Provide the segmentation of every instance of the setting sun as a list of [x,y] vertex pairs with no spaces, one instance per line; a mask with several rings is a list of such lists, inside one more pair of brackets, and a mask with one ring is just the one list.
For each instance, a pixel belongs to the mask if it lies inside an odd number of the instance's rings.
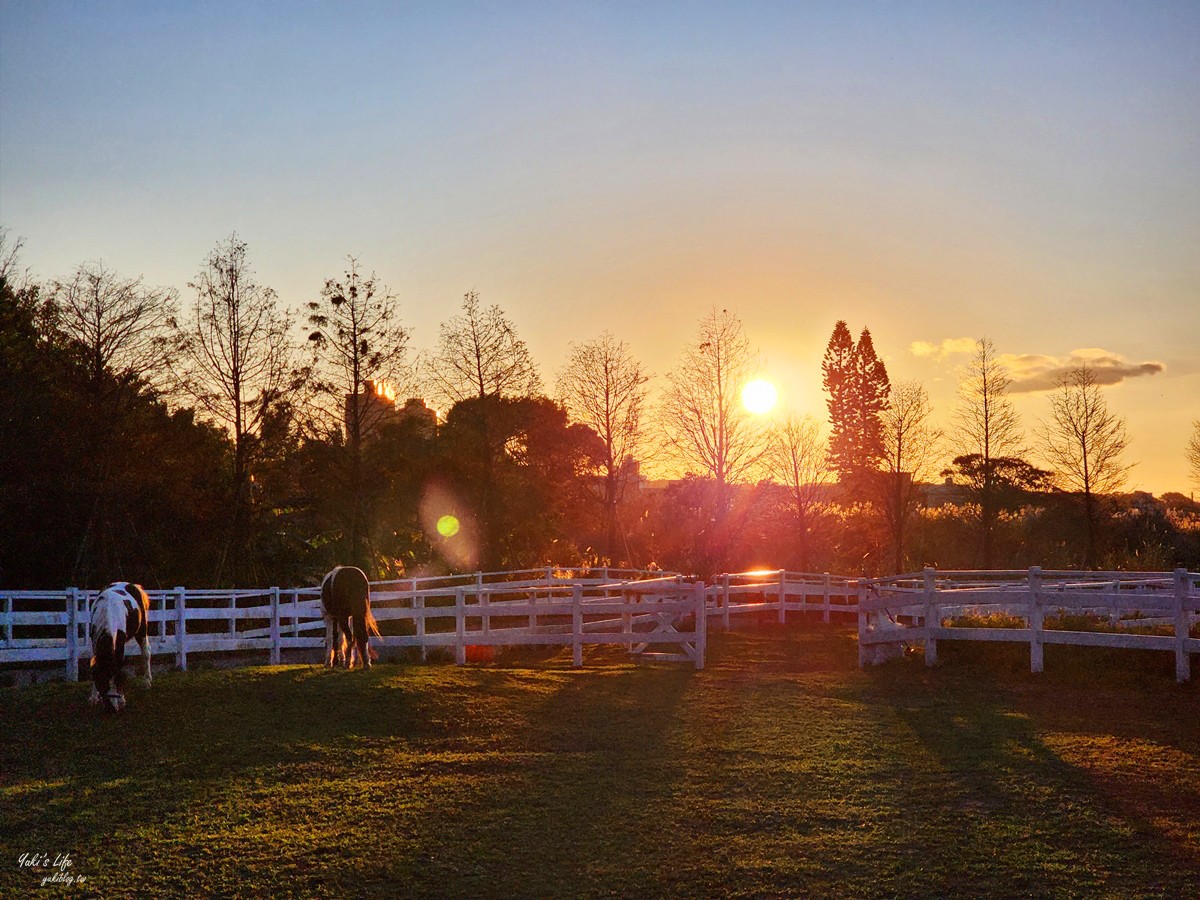
[[746,409],[753,414],[765,414],[775,407],[777,399],[777,391],[774,385],[763,379],[755,379],[744,386],[742,393],[742,402]]

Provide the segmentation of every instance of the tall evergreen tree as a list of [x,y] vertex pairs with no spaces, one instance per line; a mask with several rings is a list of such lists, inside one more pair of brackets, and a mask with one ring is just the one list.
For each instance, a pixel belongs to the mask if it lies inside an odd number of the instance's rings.
[[864,328],[855,349],[854,360],[853,420],[857,439],[856,455],[853,474],[857,477],[878,470],[885,455],[882,415],[889,407],[890,381],[883,361],[877,356],[869,330]]
[[837,321],[822,364],[824,386],[827,393],[831,427],[829,452],[831,468],[836,471],[843,486],[854,497],[862,496],[865,481],[871,473],[877,471],[884,456],[882,414],[888,407],[890,384],[885,365],[876,353],[869,330],[864,328],[856,345],[845,322]]
[[828,395],[827,403],[831,428],[829,443],[830,468],[842,475],[851,470],[854,457],[854,445],[852,419],[853,398],[854,342],[846,322],[839,320],[835,325],[822,363],[823,385]]

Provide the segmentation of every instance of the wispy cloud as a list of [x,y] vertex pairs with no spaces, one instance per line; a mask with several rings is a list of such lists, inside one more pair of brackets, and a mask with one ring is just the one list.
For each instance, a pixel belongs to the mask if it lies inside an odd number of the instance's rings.
[[1132,362],[1119,354],[1099,348],[1083,348],[1072,351],[1066,358],[1033,354],[1003,354],[999,359],[1009,370],[1012,380],[1010,391],[1014,393],[1024,393],[1053,390],[1061,379],[1074,369],[1084,365],[1090,367],[1100,385],[1115,385],[1126,379],[1157,374],[1165,369],[1164,364],[1158,361]]
[[965,337],[944,339],[940,344],[931,343],[926,341],[917,341],[910,344],[910,351],[914,356],[938,359],[943,359],[952,355],[973,353],[977,342],[975,338]]

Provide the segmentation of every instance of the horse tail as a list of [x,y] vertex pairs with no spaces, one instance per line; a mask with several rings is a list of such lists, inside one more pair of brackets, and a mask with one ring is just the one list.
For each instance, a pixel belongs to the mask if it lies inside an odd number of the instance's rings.
[[380,632],[378,628],[377,622],[368,606],[365,611],[364,621],[368,634],[376,636],[380,636]]

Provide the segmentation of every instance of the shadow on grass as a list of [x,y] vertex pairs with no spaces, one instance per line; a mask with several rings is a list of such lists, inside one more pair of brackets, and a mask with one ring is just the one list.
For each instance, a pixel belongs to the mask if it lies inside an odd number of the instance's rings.
[[[428,840],[419,841],[410,854],[384,859],[362,859],[339,877],[339,886],[352,891],[394,892],[399,884],[408,895],[497,896],[558,895],[577,892],[586,884],[605,884],[609,890],[634,890],[639,866],[630,864],[661,838],[654,813],[676,789],[683,775],[684,759],[672,749],[680,707],[695,673],[685,669],[630,669],[556,673],[553,690],[527,705],[520,763],[479,784],[464,803],[443,813]],[[488,685],[500,673],[486,672],[473,675]]]

